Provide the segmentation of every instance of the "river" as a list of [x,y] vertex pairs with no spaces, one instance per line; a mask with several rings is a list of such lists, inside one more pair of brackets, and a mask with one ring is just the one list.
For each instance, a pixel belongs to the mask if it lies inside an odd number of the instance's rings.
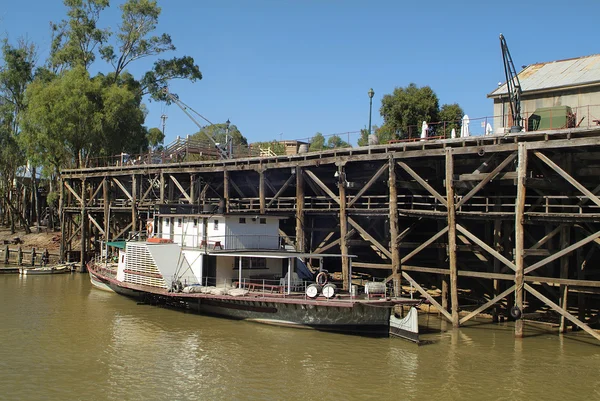
[[[137,303],[124,297],[91,288],[87,275],[77,274],[20,277],[14,274],[0,275],[0,400],[433,400],[561,400],[600,399],[600,344],[586,334],[559,336],[526,324],[526,339],[514,339],[511,324],[495,325],[478,321],[460,330],[435,331],[424,336],[432,343],[421,347],[399,339],[371,338],[276,327],[191,314]],[[421,323],[439,328],[439,320],[434,316],[421,316]]]

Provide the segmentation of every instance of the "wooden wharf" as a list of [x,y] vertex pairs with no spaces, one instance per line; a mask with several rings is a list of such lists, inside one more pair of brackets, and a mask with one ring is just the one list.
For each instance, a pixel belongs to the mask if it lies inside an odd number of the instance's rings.
[[[140,231],[159,204],[195,208],[209,215],[218,207],[225,213],[284,216],[280,228],[281,237],[300,252],[322,253],[335,251],[359,256],[352,263],[343,257],[340,265],[344,290],[349,288],[349,269],[385,276],[399,296],[403,285],[409,283],[456,328],[489,308],[494,317],[537,311],[555,311],[562,333],[570,327],[582,329],[600,341],[600,334],[591,327],[599,320],[600,266],[600,127],[578,128],[450,139],[439,138],[271,157],[250,157],[219,160],[128,165],[100,165],[62,171],[61,200],[62,233],[61,254],[76,251],[82,256],[82,266],[91,253],[99,252],[99,239],[124,237],[127,233]],[[465,314],[458,301],[464,293],[477,298],[478,307]],[[515,336],[523,337],[523,319],[515,321]],[[433,298],[428,289],[441,288],[441,297]]]

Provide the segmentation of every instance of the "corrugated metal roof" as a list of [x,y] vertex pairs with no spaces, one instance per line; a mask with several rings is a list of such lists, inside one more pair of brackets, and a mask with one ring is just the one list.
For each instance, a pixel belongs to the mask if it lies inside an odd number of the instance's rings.
[[[542,90],[563,87],[583,85],[597,82],[600,83],[600,54],[583,57],[535,64],[527,66],[525,69],[518,73],[519,80],[521,84],[521,88],[524,93],[529,91]],[[501,95],[507,94],[506,82],[488,95],[488,97],[495,97]]]

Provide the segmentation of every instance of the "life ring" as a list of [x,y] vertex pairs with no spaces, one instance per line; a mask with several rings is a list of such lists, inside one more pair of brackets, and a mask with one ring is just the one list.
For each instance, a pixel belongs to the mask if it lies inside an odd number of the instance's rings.
[[519,308],[519,307],[515,305],[510,310],[510,316],[515,320],[519,320],[522,316],[522,312]]
[[153,235],[153,222],[149,221],[148,221],[146,225],[146,233],[148,237],[154,236]]
[[327,273],[323,272],[320,272],[316,277],[316,283],[322,286],[326,284],[328,279],[327,278]]

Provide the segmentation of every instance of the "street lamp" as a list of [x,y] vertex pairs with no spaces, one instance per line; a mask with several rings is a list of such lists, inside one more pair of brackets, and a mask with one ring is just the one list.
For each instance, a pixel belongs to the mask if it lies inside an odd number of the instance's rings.
[[368,95],[370,99],[370,103],[369,118],[369,131],[368,129],[369,137],[371,134],[371,124],[372,106],[372,99],[374,95],[374,91],[372,88],[368,91]]
[[226,132],[225,145],[227,152],[229,155],[229,157],[231,157],[232,151],[232,140],[230,144],[229,131],[230,121],[228,118],[226,122],[225,121],[226,128]]

